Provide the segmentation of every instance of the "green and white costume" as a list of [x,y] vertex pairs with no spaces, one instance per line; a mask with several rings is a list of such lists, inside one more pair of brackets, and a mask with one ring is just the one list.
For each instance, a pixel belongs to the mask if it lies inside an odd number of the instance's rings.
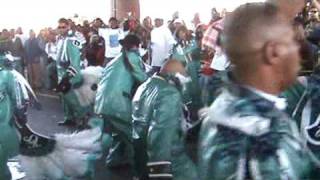
[[228,179],[232,180],[259,179],[277,180],[284,179],[299,180],[306,179],[310,179],[310,159],[305,149],[301,143],[301,139],[295,124],[281,109],[285,106],[280,107],[282,101],[276,97],[251,88],[245,87],[231,83],[222,92],[213,103],[210,107],[205,116],[200,135],[199,152],[199,173],[202,180],[224,180]]
[[7,160],[12,157],[18,154],[19,148],[19,140],[17,131],[14,125],[13,117],[15,113],[21,113],[21,108],[23,108],[23,98],[22,91],[15,77],[10,68],[6,67],[7,59],[4,54],[0,54],[0,130],[1,128],[0,135],[0,180],[10,180],[11,176],[7,166]]
[[135,149],[135,166],[140,177],[147,177],[150,179],[161,179],[188,180],[198,180],[198,178],[195,165],[186,153],[185,138],[185,134],[183,130],[182,125],[185,121],[183,113],[183,105],[181,93],[175,86],[169,83],[170,79],[167,79],[158,75],[154,75],[139,87],[133,99],[133,113],[132,117],[133,133],[132,135]]
[[79,88],[82,84],[83,78],[80,72],[81,68],[81,50],[85,42],[85,40],[79,33],[75,33],[67,36],[68,37],[61,37],[58,41],[58,49],[57,60],[56,65],[57,63],[58,84],[60,85],[65,83],[67,87],[63,88],[61,95],[63,103],[65,121],[73,121],[78,120],[85,117],[87,113],[91,111],[91,107],[85,107],[81,106],[79,102],[73,89]]
[[[124,52],[126,53],[130,65],[126,65],[124,61],[124,53],[123,53],[110,62],[104,70],[102,78],[98,86],[94,110],[95,113],[103,118],[106,126],[110,134],[112,134],[113,142],[107,161],[108,165],[113,166],[128,163],[132,163],[132,159],[133,151],[132,153],[131,134],[132,130],[131,125],[131,111],[132,113],[131,101],[135,91],[138,86],[147,79],[147,78],[141,58],[137,52],[132,50]],[[131,65],[131,69],[127,67]]]

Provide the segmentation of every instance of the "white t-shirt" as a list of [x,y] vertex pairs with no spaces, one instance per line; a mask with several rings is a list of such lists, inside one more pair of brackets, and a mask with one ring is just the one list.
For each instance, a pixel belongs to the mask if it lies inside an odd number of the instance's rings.
[[210,68],[211,68],[218,71],[223,71],[227,69],[230,65],[230,62],[220,48],[218,49],[217,47],[217,50],[211,63]]
[[50,57],[54,60],[56,61],[57,59],[57,55],[58,51],[57,47],[57,43],[49,42],[46,44],[45,51],[47,53],[48,57]]
[[122,29],[118,28],[119,29],[104,28],[100,28],[99,31],[99,35],[103,37],[105,41],[105,57],[108,58],[113,58],[119,55],[121,51],[121,47],[122,48],[119,42],[119,40],[123,39],[124,37],[124,33]]
[[152,57],[152,61],[151,65],[160,67],[164,64],[164,60],[169,57],[169,54],[174,44],[176,43],[173,36],[172,36],[171,32],[168,27],[167,27],[163,25],[161,27],[155,28],[151,31],[151,39]]

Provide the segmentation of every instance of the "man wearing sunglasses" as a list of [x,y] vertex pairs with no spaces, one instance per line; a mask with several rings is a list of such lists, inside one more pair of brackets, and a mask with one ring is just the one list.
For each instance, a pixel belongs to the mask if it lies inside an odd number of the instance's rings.
[[61,18],[58,22],[59,23],[58,30],[59,34],[57,46],[57,64],[58,84],[57,91],[61,93],[62,100],[63,104],[64,114],[64,121],[59,122],[59,125],[76,125],[76,121],[82,118],[86,115],[90,108],[80,106],[75,93],[71,90],[81,86],[83,78],[80,73],[81,65],[81,51],[82,47],[85,43],[85,39],[81,33],[72,31],[68,19]]

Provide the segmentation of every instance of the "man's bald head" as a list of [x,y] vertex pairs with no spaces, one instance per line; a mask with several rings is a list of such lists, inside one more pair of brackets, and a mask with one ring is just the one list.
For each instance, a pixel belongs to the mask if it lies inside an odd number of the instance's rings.
[[255,55],[262,50],[266,42],[276,39],[284,35],[288,30],[290,24],[276,6],[272,4],[268,3],[249,3],[239,7],[229,16],[227,18],[224,25],[224,30],[222,39],[223,47],[228,57],[232,63],[237,64],[239,60],[244,59],[253,58],[253,55]]
[[179,73],[183,75],[186,75],[186,71],[184,66],[183,65],[180,61],[173,59],[171,59],[167,61],[163,66],[160,71],[161,75],[162,74]]
[[233,72],[240,83],[248,85],[267,92],[275,94],[282,91],[293,83],[300,68],[300,60],[299,47],[291,22],[276,6],[270,3],[249,3],[238,8],[229,16],[225,22],[224,33],[222,37],[223,47],[227,55],[234,67]]

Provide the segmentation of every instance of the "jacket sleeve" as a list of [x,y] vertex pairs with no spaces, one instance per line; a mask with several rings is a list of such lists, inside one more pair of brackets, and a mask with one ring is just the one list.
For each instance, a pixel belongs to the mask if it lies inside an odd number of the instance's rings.
[[149,171],[149,178],[154,178],[156,179],[160,177],[167,179],[172,179],[172,168],[171,161],[174,154],[174,146],[177,138],[178,138],[177,134],[180,128],[179,128],[182,115],[182,102],[179,92],[168,91],[159,96],[158,102],[153,113],[153,121],[150,125],[148,137],[148,150],[149,160],[147,164]]
[[9,95],[10,99],[14,108],[16,108],[20,106],[22,106],[22,93],[21,88],[20,88],[18,83],[13,75],[14,74],[8,73],[8,90],[7,88]]
[[259,137],[259,140],[251,144],[250,149],[251,151],[248,155],[248,160],[247,165],[250,176],[254,179],[306,179],[310,178],[309,176],[309,172],[311,169],[310,159],[305,151],[291,134],[286,137],[280,139],[277,147],[271,148],[268,151],[268,144],[272,144],[272,142],[278,142],[272,136],[275,136],[271,133],[265,136],[270,136],[272,137],[265,137],[266,139],[263,137]]
[[146,103],[145,98],[144,100],[145,96],[143,93],[144,89],[144,85],[141,85],[136,92],[134,98],[133,97],[132,110],[132,136],[134,151],[134,166],[137,172],[137,176],[143,179],[143,177],[147,175],[147,170],[146,165],[148,157],[147,150],[147,144],[146,139],[148,131],[148,117],[149,108],[152,107],[152,104],[146,104],[148,105],[143,104]]
[[8,73],[8,85],[7,89],[14,115],[20,120],[18,121],[25,121],[23,122],[24,124],[27,120],[26,115],[26,109],[27,107],[26,102],[28,99],[29,98],[24,96],[26,96],[24,91],[23,88],[25,87],[21,87],[14,75],[12,73]]

